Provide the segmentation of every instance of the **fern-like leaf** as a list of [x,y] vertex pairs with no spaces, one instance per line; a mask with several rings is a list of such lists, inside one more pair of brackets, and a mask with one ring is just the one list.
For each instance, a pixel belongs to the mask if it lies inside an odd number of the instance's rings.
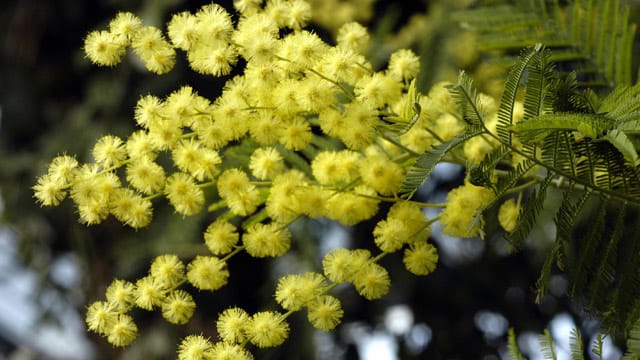
[[448,87],[448,89],[452,97],[460,107],[463,120],[472,126],[484,126],[486,115],[478,96],[476,89],[474,88],[472,79],[462,70],[459,75],[457,83]]
[[435,166],[443,160],[445,156],[463,142],[484,132],[484,128],[480,127],[469,127],[465,132],[460,134],[445,142],[434,146],[424,154],[418,157],[416,161],[409,170],[401,187],[399,192],[402,194],[408,194],[412,195],[422,184],[429,177]]
[[622,359],[623,360],[635,360],[640,359],[640,319],[635,321],[635,323],[630,331],[628,336],[626,346],[627,344],[627,350]]
[[557,356],[554,348],[554,344],[553,339],[548,329],[545,329],[544,334],[539,336],[539,342],[541,347],[541,351],[544,359],[553,360],[557,360]]
[[524,358],[519,349],[517,344],[517,340],[514,329],[510,328],[508,332],[508,350],[509,358],[512,360],[523,360]]
[[570,337],[570,341],[569,341],[572,360],[584,360],[583,349],[583,344],[581,335],[577,328],[574,327],[571,332]]
[[599,360],[603,360],[603,356],[604,336],[600,333],[598,333],[595,338],[592,350],[592,353],[598,357],[597,359]]

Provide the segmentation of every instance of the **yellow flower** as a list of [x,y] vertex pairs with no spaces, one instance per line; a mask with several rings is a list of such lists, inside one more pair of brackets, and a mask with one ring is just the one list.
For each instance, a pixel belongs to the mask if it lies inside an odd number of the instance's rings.
[[369,251],[364,249],[349,250],[344,248],[336,248],[325,255],[322,261],[323,271],[326,277],[334,283],[340,283],[349,281],[353,281],[355,275],[357,271],[369,263],[371,255]]
[[95,301],[87,309],[85,321],[88,329],[102,335],[107,333],[112,327],[115,322],[119,312],[109,303],[101,301]]
[[86,55],[94,64],[105,66],[114,66],[119,63],[126,52],[126,44],[114,34],[108,31],[101,30],[103,31],[93,31],[85,38],[84,49]]
[[504,230],[508,232],[512,232],[516,227],[520,211],[520,205],[515,203],[514,199],[509,199],[500,206],[498,214],[498,219],[501,226]]
[[166,174],[163,168],[148,157],[140,157],[127,164],[126,171],[126,179],[134,188],[148,195],[151,195],[162,191],[165,185]]
[[66,188],[66,183],[63,182],[50,174],[46,174],[37,178],[37,183],[33,187],[34,195],[41,206],[58,206],[67,195]]
[[221,163],[222,161],[217,151],[203,147],[200,143],[192,138],[180,141],[173,149],[172,156],[174,163],[179,169],[192,175],[196,180],[201,181],[208,179],[212,179],[218,173],[217,165]]
[[142,20],[135,15],[129,12],[119,12],[114,19],[110,20],[109,26],[110,32],[120,38],[119,40],[128,45],[133,35],[142,25]]
[[387,74],[394,80],[398,82],[405,82],[416,77],[420,69],[420,61],[418,56],[412,51],[408,49],[400,49],[391,54],[388,67]]
[[239,240],[239,236],[234,225],[226,221],[220,220],[216,220],[208,226],[204,234],[205,246],[215,255],[223,255],[231,252],[234,246]]
[[112,281],[110,285],[107,288],[105,293],[106,299],[110,306],[117,312],[124,312],[130,310],[133,306],[135,302],[135,285],[127,281],[117,279]]
[[94,146],[92,154],[96,162],[104,167],[118,166],[126,159],[126,150],[123,141],[118,136],[108,135],[100,138]]
[[216,290],[227,284],[229,275],[226,262],[216,257],[208,256],[197,256],[187,265],[187,279],[193,286],[201,290]]
[[185,265],[179,258],[177,255],[170,254],[166,254],[155,257],[150,267],[149,274],[164,288],[174,288],[184,281],[185,277]]
[[256,178],[263,180],[272,179],[283,171],[285,167],[282,156],[280,154],[275,148],[271,147],[261,148],[256,149],[251,156],[249,163],[249,167]]
[[382,195],[393,195],[400,189],[405,177],[403,168],[396,163],[390,160],[384,155],[378,153],[374,153],[366,156],[360,164],[359,170],[364,184],[369,186]]
[[450,191],[447,196],[447,205],[440,215],[440,222],[443,228],[442,232],[447,235],[461,237],[473,237],[478,235],[481,230],[481,220],[473,225],[474,217],[479,210],[493,199],[494,195],[493,191],[487,188],[476,186],[466,181],[464,185]]
[[138,329],[133,319],[130,315],[126,314],[119,314],[110,328],[106,333],[107,337],[107,341],[111,344],[117,347],[123,347],[128,345],[132,343],[137,337]]
[[168,34],[170,40],[175,47],[185,51],[188,51],[198,39],[197,33],[198,27],[198,21],[196,17],[190,13],[185,11],[173,15],[167,26]]
[[238,360],[251,360],[254,358],[246,349],[239,345],[225,342],[219,342],[214,345],[212,352],[212,359]]
[[203,191],[193,180],[193,179],[190,175],[183,173],[175,173],[166,180],[165,193],[167,198],[174,207],[177,213],[187,216],[193,215],[201,210],[205,200]]
[[136,306],[146,310],[153,310],[154,307],[161,305],[164,298],[166,288],[154,277],[150,276],[145,276],[137,281],[135,291],[134,293]]
[[384,267],[372,262],[370,262],[356,272],[353,282],[359,294],[369,300],[378,299],[388,293],[391,282],[387,271]]
[[135,229],[141,228],[146,226],[151,222],[152,216],[152,206],[151,201],[140,196],[130,189],[116,189],[110,198],[110,212],[121,222],[130,226]]
[[341,26],[339,30],[338,29],[337,42],[338,46],[344,47],[353,51],[361,54],[365,52],[369,43],[369,35],[367,29],[359,23],[351,22]]
[[435,270],[438,260],[438,254],[436,248],[425,241],[414,243],[409,248],[404,250],[403,262],[408,271],[416,275],[427,275]]
[[324,295],[315,299],[308,304],[308,314],[307,316],[310,323],[316,328],[324,331],[328,331],[332,330],[340,323],[344,313],[340,301],[335,297],[328,295]]
[[171,45],[167,42],[159,29],[151,26],[145,26],[139,28],[134,34],[131,43],[134,51],[143,62],[148,70],[159,75],[166,73],[172,69],[175,63],[175,51]]
[[253,315],[247,324],[246,330],[249,341],[260,348],[278,346],[284,342],[288,336],[289,332],[289,324],[282,318],[282,314],[271,311],[265,311],[263,312],[259,312]]
[[389,219],[379,221],[373,231],[375,244],[384,252],[391,253],[400,250],[405,243],[408,242],[409,231],[402,220],[395,218],[387,218]]
[[242,237],[242,241],[248,254],[254,257],[276,257],[284,255],[288,250],[290,246],[291,237],[291,233],[279,223],[274,222],[267,224],[258,223],[249,227]]
[[189,335],[182,340],[179,346],[178,353],[178,360],[194,360],[213,359],[213,347],[210,341],[201,335]]
[[275,296],[277,302],[286,310],[296,311],[299,310],[315,297],[319,295],[323,291],[326,286],[324,276],[317,273],[309,272],[301,275],[290,275],[280,278],[276,289]]
[[235,308],[230,308],[223,311],[218,318],[216,325],[220,338],[224,341],[230,343],[241,343],[246,340],[245,329],[250,318],[248,314],[241,308],[233,307]]
[[179,324],[177,325],[185,324],[189,321],[193,314],[196,307],[196,305],[191,295],[183,290],[175,290],[168,294],[164,300],[162,306],[162,316],[168,321],[173,324]]

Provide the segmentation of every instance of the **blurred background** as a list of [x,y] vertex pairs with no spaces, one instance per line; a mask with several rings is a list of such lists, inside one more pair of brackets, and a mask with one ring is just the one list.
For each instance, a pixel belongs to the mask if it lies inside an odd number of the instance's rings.
[[[232,303],[250,312],[274,307],[273,282],[280,274],[317,267],[324,253],[337,246],[368,246],[376,219],[348,229],[327,221],[299,221],[291,227],[296,237],[292,253],[274,262],[236,256],[230,264],[231,282],[215,294],[195,294],[199,313],[185,326],[170,326],[156,313],[138,312],[134,314],[142,335],[127,349],[114,349],[105,341],[85,331],[84,318],[85,305],[101,297],[113,277],[134,280],[146,272],[151,258],[170,251],[186,259],[203,250],[201,233],[211,219],[205,214],[184,219],[176,216],[167,204],[156,204],[153,225],[135,232],[112,220],[90,228],[78,223],[69,201],[57,208],[38,208],[30,189],[53,156],[63,153],[76,154],[80,161],[90,161],[89,150],[99,136],[106,134],[125,136],[134,129],[133,107],[140,96],[149,93],[164,96],[186,83],[211,100],[219,93],[222,82],[194,74],[179,53],[177,67],[166,76],[149,75],[133,58],[114,68],[93,67],[81,52],[85,35],[93,29],[104,28],[118,11],[132,11],[147,23],[162,27],[174,12],[197,9],[210,1],[148,0],[47,1],[13,0],[0,4],[0,286],[0,359],[175,359],[176,342],[186,334],[197,333],[214,336],[216,315]],[[337,289],[345,309],[344,323],[330,334],[312,330],[302,313],[291,317],[292,338],[279,348],[255,352],[257,359],[505,359],[507,328],[515,327],[521,349],[532,359],[541,359],[536,337],[548,326],[559,347],[559,360],[568,358],[569,330],[578,326],[586,344],[598,330],[598,324],[565,297],[567,282],[561,274],[552,277],[550,293],[536,305],[534,287],[553,228],[536,229],[537,245],[516,254],[509,253],[507,244],[499,237],[484,240],[447,238],[434,230],[433,238],[442,258],[436,272],[422,279],[404,271],[400,257],[390,256],[381,261],[392,272],[391,294],[375,302],[364,301],[349,287]],[[369,56],[378,68],[395,48],[412,47],[424,61],[418,84],[424,94],[434,82],[456,80],[459,69],[481,67],[479,54],[473,47],[473,36],[461,30],[448,16],[452,11],[472,5],[470,1],[315,1],[315,30],[329,41],[341,22],[357,20],[369,25],[373,40]],[[424,200],[443,201],[447,191],[463,182],[462,168],[441,165],[418,194]],[[494,93],[501,83],[503,68],[483,70],[482,91]],[[608,338],[606,359],[618,359],[621,350]],[[229,1],[220,3],[231,9]]]

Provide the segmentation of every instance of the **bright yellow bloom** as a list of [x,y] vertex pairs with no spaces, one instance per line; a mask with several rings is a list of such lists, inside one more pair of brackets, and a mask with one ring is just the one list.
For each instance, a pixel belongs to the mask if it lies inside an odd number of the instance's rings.
[[107,337],[107,341],[111,344],[117,347],[122,347],[127,346],[133,342],[137,338],[138,329],[133,319],[130,315],[126,314],[119,314],[110,328],[106,333]]
[[168,24],[167,23],[168,36],[172,43],[175,47],[185,51],[188,51],[198,39],[198,26],[199,26],[197,18],[192,14],[186,11],[174,14]]
[[438,256],[437,249],[433,246],[425,241],[422,242],[418,242],[411,244],[410,248],[404,250],[403,262],[408,271],[416,275],[427,275],[435,270],[438,260]]
[[208,179],[212,179],[216,175],[218,171],[217,167],[222,161],[217,151],[203,147],[200,143],[192,138],[180,141],[173,149],[172,156],[174,163],[179,169],[192,175],[196,180],[201,181]]
[[466,181],[464,185],[450,191],[447,196],[447,205],[440,215],[440,222],[443,228],[442,232],[450,236],[467,237],[473,237],[478,235],[481,230],[482,220],[473,225],[474,217],[479,210],[490,202],[494,198],[494,194],[492,190],[484,187],[476,186]]
[[292,170],[279,175],[273,180],[266,204],[267,212],[271,218],[279,222],[286,223],[291,221],[301,214],[300,204],[306,200],[300,196],[300,190],[307,185],[303,173],[296,170]]
[[195,183],[190,175],[183,173],[175,173],[167,179],[165,190],[166,197],[174,207],[177,212],[186,216],[193,215],[200,211],[204,203],[204,194],[201,188]]
[[201,335],[189,335],[182,340],[179,346],[178,353],[178,360],[206,360],[213,359],[213,347],[210,341]]
[[187,292],[183,290],[175,290],[168,294],[164,300],[162,306],[162,316],[168,321],[173,324],[179,324],[177,325],[185,324],[189,321],[195,311],[196,305],[191,295]]
[[46,174],[39,177],[36,184],[32,188],[34,191],[34,195],[41,206],[58,206],[67,195],[66,188],[66,183],[55,177],[50,174]]
[[102,301],[95,301],[87,309],[85,321],[88,329],[102,335],[106,334],[109,329],[111,329],[116,320],[118,313],[114,307],[110,303]]
[[360,78],[356,84],[354,90],[357,100],[372,108],[381,108],[388,104],[392,104],[401,99],[402,87],[401,83],[395,80],[390,77],[378,72],[371,75]]
[[239,345],[225,342],[219,342],[214,345],[212,352],[212,359],[237,360],[252,360],[253,356],[246,349]]
[[316,180],[323,185],[337,186],[349,184],[359,176],[359,163],[362,158],[359,152],[348,150],[342,150],[340,151],[322,151],[317,154],[311,163],[311,170]]
[[157,97],[153,95],[146,95],[139,99],[136,105],[134,113],[134,117],[138,125],[144,128],[149,128],[161,120],[165,115],[165,104]]
[[114,66],[119,63],[126,52],[126,44],[116,35],[108,31],[101,30],[103,31],[93,31],[85,38],[84,49],[86,55],[94,64],[105,66]]
[[337,42],[338,46],[344,47],[353,51],[361,54],[365,52],[368,46],[370,37],[366,28],[360,24],[355,22],[351,22],[343,25],[339,30],[337,36]]
[[300,275],[290,275],[280,278],[276,289],[275,296],[277,302],[286,310],[296,311],[307,305],[307,303],[320,294],[326,286],[325,278],[321,274],[310,272]]
[[286,122],[281,128],[279,142],[287,148],[287,149],[297,151],[302,150],[311,142],[312,136],[311,128],[309,122],[300,117],[297,117],[292,120]]
[[247,324],[246,330],[249,341],[260,348],[278,346],[284,342],[288,336],[289,332],[289,324],[282,318],[282,314],[271,311],[266,311],[264,312],[259,312],[253,315]]
[[95,145],[92,153],[96,162],[100,164],[104,167],[118,166],[126,159],[126,150],[123,141],[118,136],[108,135],[100,138]]
[[219,316],[216,325],[220,338],[224,341],[230,343],[243,343],[246,339],[245,330],[251,317],[241,308],[234,307],[224,310]]
[[112,281],[110,285],[106,288],[105,296],[108,303],[116,312],[124,312],[130,310],[133,306],[135,302],[135,286],[133,283],[126,281],[117,279]]
[[185,265],[179,258],[177,255],[170,254],[166,254],[155,257],[150,267],[149,274],[164,288],[174,288],[183,282],[185,278]]
[[130,226],[135,229],[145,227],[151,222],[152,216],[152,205],[150,200],[142,197],[129,188],[123,189],[116,189],[110,197],[110,212],[121,222]]
[[264,148],[257,148],[253,153],[249,161],[249,167],[256,178],[263,180],[272,179],[283,171],[285,167],[282,156],[280,154],[274,147],[266,147]]
[[129,159],[134,160],[145,157],[151,160],[155,159],[157,155],[155,147],[151,138],[147,132],[143,130],[139,130],[132,133],[127,140],[125,145]]
[[226,262],[216,257],[208,256],[197,256],[187,265],[187,279],[193,286],[201,290],[216,290],[227,284],[229,275]]
[[312,326],[323,331],[328,331],[332,330],[340,323],[344,313],[340,301],[335,297],[328,295],[324,295],[315,299],[308,304],[308,319]]
[[129,12],[120,12],[109,22],[109,29],[111,33],[119,37],[119,40],[128,45],[131,39],[134,34],[142,25],[142,20],[135,15]]
[[234,225],[226,221],[216,220],[209,225],[204,233],[205,246],[215,255],[223,255],[229,253],[237,243],[239,239],[239,236]]
[[520,211],[520,205],[515,202],[514,199],[509,199],[500,206],[498,214],[498,219],[501,226],[504,230],[508,232],[512,232],[516,227]]
[[331,219],[335,220],[346,226],[351,226],[363,221],[371,218],[377,213],[379,200],[371,198],[376,196],[376,191],[364,185],[360,185],[351,192],[337,192],[331,195],[327,201],[326,206],[327,212],[326,216]]
[[148,157],[141,157],[127,164],[126,170],[126,179],[134,188],[148,195],[151,195],[162,191],[165,185],[166,174],[163,168]]
[[348,282],[353,281],[355,275],[357,271],[369,263],[371,255],[369,251],[364,249],[349,250],[344,248],[338,248],[331,251],[325,255],[322,261],[323,271],[326,277],[333,282],[336,283]]
[[359,168],[362,179],[364,183],[372,188],[382,195],[392,195],[398,192],[405,178],[404,170],[401,166],[387,158],[384,154],[377,153],[367,155],[361,163]]
[[146,276],[137,280],[134,294],[136,306],[146,310],[153,310],[154,307],[161,305],[164,298],[166,288],[154,277],[150,276]]
[[175,63],[175,51],[171,45],[167,42],[159,29],[150,26],[146,26],[138,29],[134,34],[131,44],[135,52],[143,62],[148,70],[159,75],[164,74],[171,70]]
[[257,223],[249,227],[242,237],[242,241],[248,254],[254,257],[276,257],[281,256],[289,250],[291,239],[291,233],[279,223],[273,222],[268,224]]
[[391,253],[400,250],[405,243],[408,242],[408,236],[410,235],[403,221],[396,218],[387,218],[389,219],[379,221],[373,231],[375,244],[384,252]]
[[369,262],[365,266],[360,268],[355,274],[353,282],[359,294],[369,300],[374,300],[380,298],[388,293],[391,282],[387,270],[383,267],[373,262]]
[[61,184],[65,184],[71,182],[79,165],[77,161],[74,157],[66,155],[61,155],[54,158],[49,165],[48,170],[48,175],[55,181]]
[[411,79],[416,77],[420,69],[420,62],[419,58],[412,50],[406,49],[400,49],[391,54],[388,67],[387,74],[394,80],[398,82],[406,82]]

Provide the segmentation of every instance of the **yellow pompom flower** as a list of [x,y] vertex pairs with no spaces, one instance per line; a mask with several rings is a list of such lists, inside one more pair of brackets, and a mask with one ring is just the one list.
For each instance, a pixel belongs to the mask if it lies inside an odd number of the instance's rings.
[[134,112],[134,117],[138,125],[147,129],[151,127],[158,122],[161,121],[165,113],[165,105],[159,98],[153,95],[147,95],[140,98],[137,102]]
[[122,139],[116,136],[108,135],[100,138],[93,147],[93,156],[96,162],[104,167],[119,166],[125,159],[127,154]]
[[499,223],[503,229],[507,232],[512,232],[516,227],[520,211],[520,204],[515,202],[514,199],[509,199],[500,206],[498,213],[498,217]]
[[277,257],[283,255],[289,250],[291,239],[291,233],[279,223],[273,222],[268,224],[257,223],[249,227],[242,237],[242,241],[248,254],[254,257]]
[[42,206],[57,206],[62,202],[67,195],[66,189],[67,185],[66,183],[55,177],[50,174],[46,174],[38,177],[36,184],[32,188],[34,192],[34,195],[38,203]]
[[211,3],[200,8],[195,15],[198,26],[197,31],[199,40],[205,42],[227,42],[233,30],[233,26],[231,18],[227,11],[220,4]]
[[305,30],[295,31],[289,34],[281,41],[277,51],[278,56],[287,60],[286,70],[292,73],[301,70],[312,67],[321,57],[324,52],[328,50],[328,46],[318,35]]
[[239,236],[234,225],[226,221],[220,220],[216,220],[209,225],[204,233],[205,246],[215,255],[222,255],[230,253],[239,240]]
[[112,304],[102,301],[95,301],[87,309],[85,320],[89,330],[102,335],[106,334],[109,329],[111,329],[116,320],[119,313]]
[[149,129],[148,136],[154,150],[171,150],[180,139],[183,134],[181,120],[175,117],[163,117],[163,118],[149,125]]
[[276,288],[275,299],[285,310],[296,311],[307,305],[307,303],[320,294],[326,287],[325,277],[320,274],[311,272],[300,275],[290,275],[280,278]]
[[361,54],[365,52],[368,46],[370,37],[366,28],[357,22],[350,22],[341,26],[339,30],[336,38],[338,46],[344,47],[353,51]]
[[109,29],[111,33],[119,37],[119,40],[128,45],[133,35],[142,25],[142,20],[135,15],[129,12],[120,12],[109,22]]
[[363,221],[371,218],[377,213],[379,200],[372,198],[377,195],[375,191],[369,187],[364,185],[359,185],[351,192],[338,192],[331,195],[326,203],[327,217],[337,221],[346,226],[351,226]]
[[166,254],[155,257],[150,267],[149,274],[164,288],[174,288],[184,281],[185,277],[185,265],[179,258],[177,255],[170,254]]
[[398,201],[389,209],[388,218],[392,218],[401,220],[406,228],[407,233],[410,237],[405,241],[411,242],[427,238],[430,234],[430,229],[427,225],[427,220],[425,215],[419,205],[413,202],[407,201]]
[[221,314],[220,314],[216,323],[217,330],[220,337],[223,341],[230,343],[243,343],[246,339],[245,330],[250,317],[243,309],[235,307],[224,310]]
[[122,58],[126,52],[126,43],[115,34],[108,31],[103,30],[101,31],[94,31],[88,34],[84,43],[84,51],[88,58],[95,64],[105,66],[114,66],[121,62]]
[[126,188],[122,188],[120,189],[116,189],[110,198],[110,212],[121,222],[130,226],[135,229],[141,228],[146,226],[151,222],[152,216],[152,204],[150,200],[144,198],[137,194],[133,190]]
[[323,151],[318,153],[311,162],[311,170],[316,180],[323,185],[338,186],[348,184],[358,177],[359,173],[359,163],[362,158],[360,154],[354,151],[348,150],[343,150],[339,151]]
[[359,102],[353,102],[346,105],[342,115],[342,119],[335,130],[336,136],[340,138],[349,149],[356,150],[361,150],[372,144],[376,135],[375,127],[377,120],[377,116],[373,109]]
[[194,46],[188,53],[188,57],[189,63],[192,69],[197,72],[205,75],[222,76],[227,75],[230,73],[237,61],[238,49],[232,45],[215,46],[203,44],[199,44],[198,46]]
[[138,29],[134,34],[131,43],[135,53],[143,62],[147,70],[160,75],[166,73],[172,69],[175,63],[175,51],[171,45],[167,42],[159,29],[151,26],[146,26]]
[[395,218],[387,218],[389,219],[379,221],[373,231],[375,244],[384,252],[391,253],[400,250],[405,243],[408,242],[408,237],[410,234],[407,228],[402,220]]
[[126,180],[136,189],[147,195],[151,195],[162,191],[165,185],[166,174],[163,168],[148,157],[140,157],[127,164],[126,171]]
[[205,338],[201,335],[189,335],[182,340],[179,346],[178,351],[178,360],[196,360],[213,359],[213,346],[209,340]]
[[298,201],[298,211],[310,218],[317,218],[326,216],[326,211],[325,204],[332,195],[332,192],[320,186],[312,185],[308,185],[303,188],[298,190],[297,197],[300,199],[304,199],[304,201]]
[[188,51],[198,39],[197,34],[199,24],[197,18],[190,13],[185,11],[173,15],[167,26],[168,36],[172,43],[175,47],[185,51]]
[[162,316],[171,323],[180,325],[185,324],[189,321],[195,311],[196,305],[191,295],[187,292],[183,290],[175,290],[167,295],[162,304]]
[[310,124],[305,120],[299,117],[286,122],[281,128],[279,142],[287,148],[287,149],[297,151],[302,150],[311,142],[312,134]]
[[242,191],[251,186],[249,177],[245,172],[237,168],[233,168],[224,171],[218,178],[217,183],[217,187],[219,195],[223,198],[231,196],[235,193]]
[[364,183],[374,189],[382,195],[392,195],[398,192],[403,182],[405,177],[403,168],[396,163],[390,160],[384,155],[378,153],[367,155],[360,164],[359,171]]
[[261,148],[256,149],[251,156],[249,163],[249,167],[255,177],[261,180],[273,179],[277,175],[284,171],[285,166],[281,155],[275,148],[271,147]]
[[261,348],[278,346],[284,342],[288,336],[289,332],[289,326],[280,313],[271,311],[265,311],[263,312],[259,312],[253,315],[246,325],[246,331],[248,340],[255,345]]
[[237,360],[252,360],[253,356],[246,349],[239,345],[226,342],[218,342],[213,346],[212,355],[212,359]]
[[306,182],[304,178],[304,174],[296,170],[292,170],[277,176],[273,179],[272,183],[266,203],[266,209],[269,216],[273,219],[279,222],[286,223],[291,221],[301,214],[300,204],[306,200],[300,197],[300,190],[306,186]]
[[308,312],[307,316],[309,321],[313,327],[325,331],[333,330],[341,321],[344,314],[340,301],[335,297],[328,295],[324,295],[315,299],[308,304]]
[[150,136],[147,132],[143,130],[139,130],[132,133],[126,141],[125,146],[129,159],[132,160],[130,163],[138,159],[143,158],[147,158],[151,160],[155,159],[157,156],[156,149]]
[[79,166],[78,162],[74,157],[66,155],[63,155],[54,157],[49,165],[47,174],[55,181],[64,184],[71,182],[75,175],[75,171]]
[[149,276],[145,276],[137,281],[135,285],[135,291],[134,293],[136,306],[146,310],[153,310],[153,308],[162,304],[165,294],[166,289],[155,277]]
[[388,293],[391,282],[387,270],[382,266],[372,262],[370,262],[358,270],[355,274],[353,282],[359,294],[369,300],[374,300],[380,298]]
[[130,315],[126,314],[119,314],[112,325],[108,330],[106,334],[107,336],[107,341],[111,344],[117,347],[122,347],[130,345],[137,337],[138,329],[133,319]]
[[205,200],[203,191],[193,180],[193,179],[190,175],[183,173],[175,173],[166,180],[165,193],[167,198],[174,207],[177,213],[187,216],[193,215],[201,210]]
[[411,244],[411,246],[404,251],[403,262],[408,271],[416,275],[427,275],[435,270],[438,260],[438,256],[437,249],[433,246],[425,241],[423,242],[418,242]]
[[311,6],[307,1],[301,0],[293,0],[286,2],[286,21],[285,25],[290,28],[295,30],[299,30],[305,26],[311,19],[312,15],[312,11]]
[[440,222],[443,228],[442,232],[447,235],[461,237],[473,237],[478,235],[481,230],[481,220],[476,224],[472,224],[473,219],[477,211],[487,204],[494,198],[494,194],[492,190],[484,187],[476,186],[466,181],[464,185],[450,191],[447,196],[447,203],[445,208],[440,215]]
[[374,73],[374,74],[360,78],[358,82],[355,85],[354,92],[358,100],[372,108],[380,108],[388,104],[392,104],[396,102],[401,98],[402,90],[401,83],[381,73]]
[[110,285],[107,288],[105,294],[106,300],[113,309],[118,312],[125,312],[131,309],[135,302],[135,286],[133,283],[126,281],[117,279],[112,281]]
[[419,58],[412,50],[406,49],[400,49],[391,54],[388,67],[387,74],[394,80],[398,82],[407,82],[408,80],[416,77],[420,69],[420,62]]
[[173,148],[172,155],[173,162],[180,170],[190,174],[199,181],[207,179],[211,179],[218,173],[217,165],[221,163],[222,161],[217,151],[202,147],[201,143],[193,139],[182,140]]
[[368,264],[372,255],[368,250],[362,249],[351,250],[343,248],[336,248],[325,255],[322,261],[324,275],[331,281],[335,283],[349,282],[353,280],[355,275],[358,270]]
[[187,265],[187,279],[193,286],[201,290],[216,290],[227,284],[229,275],[226,262],[216,257],[208,256],[197,256]]

